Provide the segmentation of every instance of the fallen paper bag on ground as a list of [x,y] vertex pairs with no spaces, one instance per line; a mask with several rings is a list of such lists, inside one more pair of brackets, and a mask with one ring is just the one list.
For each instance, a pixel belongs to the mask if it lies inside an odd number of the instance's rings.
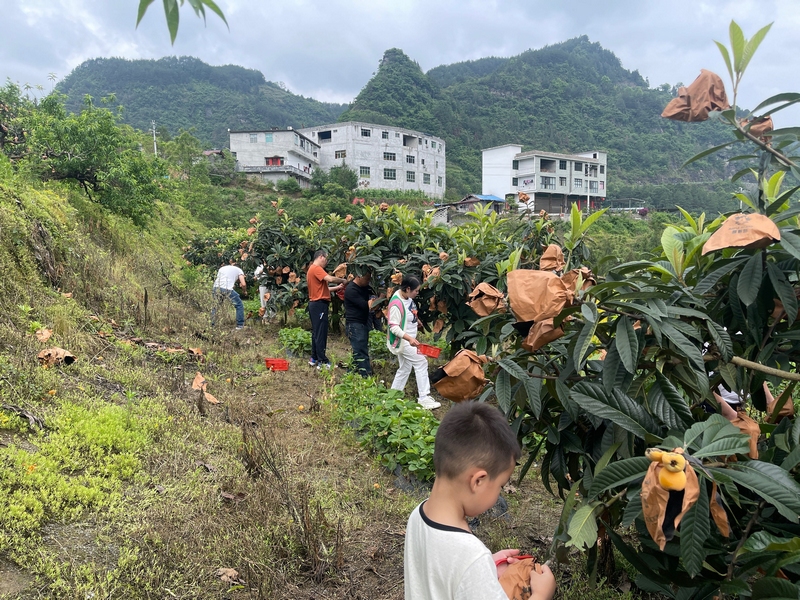
[[535,567],[533,558],[527,558],[509,565],[498,579],[509,600],[529,600],[532,592],[530,582],[531,572]]
[[566,265],[561,247],[555,244],[549,244],[540,259],[539,269],[543,271],[562,271]]
[[37,356],[38,360],[45,366],[52,366],[63,363],[68,366],[78,359],[68,351],[62,348],[54,347],[40,351]]
[[210,403],[214,404],[218,404],[219,402],[216,398],[206,391],[207,383],[206,379],[202,375],[198,370],[192,384],[192,389],[198,390],[202,392],[204,398]]
[[534,352],[549,343],[563,336],[564,332],[563,325],[556,328],[553,326],[554,318],[549,318],[534,324],[530,329],[526,338],[521,346],[530,352]]
[[508,293],[511,309],[517,321],[540,321],[557,316],[567,303],[572,301],[573,295],[562,280],[555,273],[546,271],[521,269],[512,271],[508,275]]
[[764,215],[739,213],[731,216],[713,233],[703,246],[702,255],[706,255],[710,252],[726,248],[763,248],[773,243],[780,241],[781,237],[780,232],[774,222]]
[[586,267],[582,267],[573,269],[563,274],[561,278],[568,290],[574,293],[578,278],[581,277],[583,281],[581,289],[585,290],[594,285],[596,285],[596,280],[591,270]]
[[652,462],[649,467],[642,484],[641,495],[643,515],[646,526],[653,540],[659,547],[663,551],[667,541],[671,540],[685,514],[696,502],[699,497],[699,483],[694,469],[687,463],[685,468],[686,480],[685,490],[679,491],[667,491],[659,484],[659,472],[663,467],[662,463]]
[[453,401],[457,402],[473,398],[480,394],[488,380],[486,378],[483,371],[483,364],[489,362],[485,355],[478,355],[471,350],[463,349],[457,353],[455,357],[442,367],[445,376],[434,383],[435,388],[444,397]]
[[713,72],[701,68],[701,73],[689,87],[680,87],[678,91],[678,97],[671,100],[660,116],[673,120],[691,122],[698,122],[707,120],[711,111],[717,111],[726,110],[730,108],[727,98],[724,85],[720,77]]
[[505,313],[507,309],[504,294],[499,290],[490,284],[481,282],[475,288],[469,295],[470,300],[466,303],[479,317],[484,317],[495,312]]

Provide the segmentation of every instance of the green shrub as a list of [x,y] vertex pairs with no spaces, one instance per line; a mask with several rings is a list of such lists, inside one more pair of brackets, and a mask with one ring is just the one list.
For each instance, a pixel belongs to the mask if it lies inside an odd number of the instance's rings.
[[370,330],[369,335],[368,346],[369,354],[372,359],[385,359],[390,357],[391,353],[387,347],[386,338],[386,334],[383,332],[375,330]]
[[294,328],[284,328],[279,331],[278,337],[279,341],[285,350],[289,351],[299,356],[311,353],[311,332],[305,330],[299,327]]
[[353,424],[360,443],[374,451],[380,458],[382,465],[393,471],[398,465],[421,481],[430,481],[434,478],[433,459],[434,440],[439,421],[415,401],[404,399],[401,391],[388,389],[378,385],[374,378],[362,378],[359,374],[351,373],[344,376],[341,383],[334,387],[334,392],[329,402],[334,412],[343,421]]
[[293,178],[289,178],[278,181],[276,185],[276,189],[280,192],[290,194],[295,194],[301,192],[301,188],[298,182]]

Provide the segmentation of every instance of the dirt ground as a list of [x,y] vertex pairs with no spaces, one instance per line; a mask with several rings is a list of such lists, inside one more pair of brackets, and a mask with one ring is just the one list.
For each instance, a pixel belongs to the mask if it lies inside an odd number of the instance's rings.
[[[172,365],[149,353],[136,368],[146,371],[142,393],[164,391],[178,434],[163,441],[147,460],[148,483],[126,489],[124,502],[131,508],[112,515],[88,515],[83,522],[48,525],[40,541],[69,578],[79,579],[86,570],[114,574],[114,584],[105,588],[109,598],[160,598],[389,599],[403,599],[403,545],[407,515],[425,496],[425,490],[410,490],[406,480],[381,467],[378,459],[360,448],[347,424],[333,423],[324,395],[344,372],[340,367],[327,376],[308,366],[305,358],[291,358],[288,372],[271,372],[256,367],[267,356],[284,356],[276,343],[277,329],[253,328],[205,341],[206,359]],[[541,557],[549,546],[561,505],[544,490],[534,468],[520,484],[515,478],[502,495],[508,511],[494,511],[473,521],[474,531],[493,551],[512,546]],[[11,563],[0,563],[0,598],[45,598],[47,588]],[[263,445],[262,451],[275,453],[276,472],[263,472],[246,452],[248,435]],[[202,371],[220,404],[199,403],[189,385],[197,369]],[[108,376],[92,375],[97,392],[113,394],[114,356],[107,350]],[[329,347],[333,361],[345,360],[350,348],[345,339],[333,335]],[[393,365],[378,365],[378,378],[391,381]],[[325,548],[324,559],[310,555],[308,547]],[[442,417],[452,404],[444,399],[435,416]],[[234,569],[238,575],[226,581],[219,569]],[[413,376],[406,393],[415,397]],[[92,589],[87,583],[69,589]],[[80,597],[72,592],[60,597]]]

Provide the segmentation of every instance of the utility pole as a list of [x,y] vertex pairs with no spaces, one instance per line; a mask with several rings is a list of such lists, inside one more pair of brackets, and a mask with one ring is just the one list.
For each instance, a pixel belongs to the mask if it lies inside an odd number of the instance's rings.
[[154,120],[152,120],[151,123],[152,131],[153,135],[153,139],[154,155],[158,156],[157,155],[157,151],[156,130],[156,124]]

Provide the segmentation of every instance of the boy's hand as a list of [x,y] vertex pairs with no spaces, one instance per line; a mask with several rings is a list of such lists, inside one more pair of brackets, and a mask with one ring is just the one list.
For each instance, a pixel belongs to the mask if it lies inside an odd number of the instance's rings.
[[[519,549],[506,549],[497,552],[491,556],[495,562],[498,576],[498,579],[509,566],[518,560],[512,557],[519,554]],[[500,564],[497,563],[501,560]]]
[[537,563],[531,571],[530,581],[532,594],[530,600],[551,600],[555,594],[556,588],[556,582],[553,574],[550,568],[547,564],[541,566]]

